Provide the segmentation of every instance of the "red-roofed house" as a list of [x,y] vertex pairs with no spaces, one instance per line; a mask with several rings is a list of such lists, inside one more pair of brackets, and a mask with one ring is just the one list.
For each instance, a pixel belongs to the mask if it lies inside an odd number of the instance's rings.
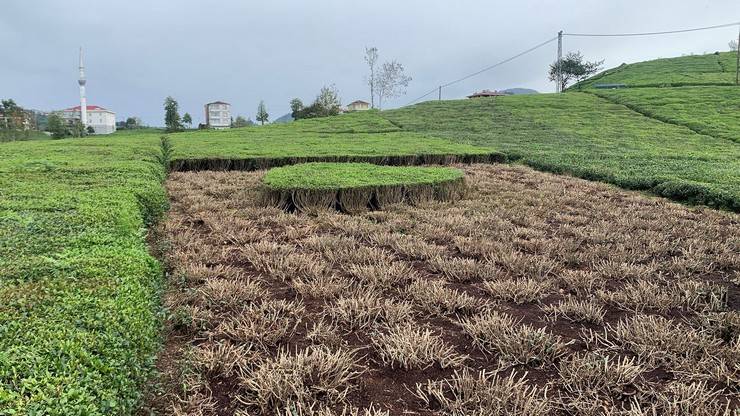
[[[87,125],[93,128],[96,134],[110,134],[116,131],[115,120],[115,113],[105,108],[95,105],[87,105]],[[81,119],[81,106],[77,106],[62,110],[61,115],[63,119],[70,123]]]

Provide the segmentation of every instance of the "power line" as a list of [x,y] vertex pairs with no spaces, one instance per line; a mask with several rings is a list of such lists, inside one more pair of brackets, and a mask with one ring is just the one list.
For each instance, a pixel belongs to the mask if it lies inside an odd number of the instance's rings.
[[595,34],[573,33],[563,33],[567,36],[582,37],[619,37],[642,36],[660,35],[682,33],[706,30],[729,27],[740,25],[740,22],[735,22],[733,23],[695,28],[666,31],[654,32],[632,33],[604,34]]
[[435,87],[434,89],[415,99],[406,104],[406,105],[410,105],[428,96],[436,91],[438,91],[438,87]]
[[[740,22],[734,22],[725,24],[695,28],[666,31],[631,33],[600,34],[588,33],[562,33],[563,36],[580,37],[627,37],[644,36],[661,35],[683,33],[736,26],[740,27]],[[555,36],[524,51],[507,59],[455,80],[439,86],[431,90],[406,104],[411,105],[435,92],[439,92],[439,97],[441,100],[441,89],[463,81],[504,64],[557,40],[560,36]],[[740,49],[738,52],[738,59],[740,59]],[[740,72],[740,64],[738,70]]]
[[475,72],[455,80],[434,88],[425,94],[408,103],[407,105],[412,104],[429,95],[437,91],[441,88],[447,87],[463,81],[504,64],[542,47],[556,40],[558,36],[556,36],[534,46],[524,51],[504,60]]

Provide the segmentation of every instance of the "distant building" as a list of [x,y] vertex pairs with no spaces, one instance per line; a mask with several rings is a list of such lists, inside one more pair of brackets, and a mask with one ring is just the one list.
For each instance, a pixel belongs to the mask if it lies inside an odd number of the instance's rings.
[[[87,122],[85,125],[94,129],[95,134],[110,134],[116,131],[116,121],[114,112],[96,105],[87,105],[85,110]],[[77,106],[63,110],[62,109],[61,116],[68,124],[73,124],[77,120],[81,120],[82,117],[81,106]]]
[[92,127],[95,134],[110,134],[116,132],[116,127],[115,112],[96,105],[87,105],[86,92],[86,80],[83,59],[82,48],[80,48],[79,61],[79,77],[78,81],[80,94],[80,105],[65,109],[57,113],[70,125],[79,120],[85,128]]
[[206,125],[211,128],[220,129],[230,128],[231,124],[231,110],[230,112],[231,105],[228,103],[220,101],[215,101],[205,105],[205,117]]
[[357,100],[347,105],[346,110],[347,111],[357,111],[368,110],[370,105],[369,103],[361,100]]
[[510,95],[512,94],[504,92],[496,91],[491,91],[486,89],[467,96],[467,98],[473,98],[490,97],[505,96]]
[[12,114],[4,112],[0,109],[0,127],[5,128],[12,128],[15,130],[27,130],[36,129],[35,115],[32,111],[21,109],[21,110]]

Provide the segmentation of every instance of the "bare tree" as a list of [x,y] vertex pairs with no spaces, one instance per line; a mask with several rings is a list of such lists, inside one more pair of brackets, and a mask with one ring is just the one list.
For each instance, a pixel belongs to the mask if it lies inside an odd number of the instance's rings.
[[376,72],[376,68],[378,57],[378,51],[376,47],[365,47],[365,60],[369,67],[370,73],[366,80],[370,88],[371,108],[374,108],[374,100],[376,92],[376,85],[377,79]]
[[727,43],[730,49],[730,51],[737,51],[738,49],[738,41],[734,39]]
[[406,93],[406,88],[412,79],[410,76],[405,75],[403,65],[394,60],[394,61],[384,63],[377,75],[375,88],[378,99],[378,108],[382,108],[382,103],[383,99],[394,98]]

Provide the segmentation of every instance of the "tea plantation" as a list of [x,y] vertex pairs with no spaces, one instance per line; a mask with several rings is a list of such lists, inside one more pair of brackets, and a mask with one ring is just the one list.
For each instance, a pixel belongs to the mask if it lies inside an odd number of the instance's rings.
[[[158,132],[123,133],[105,137],[1,143],[0,148],[0,415],[43,414],[134,414],[160,344],[162,267],[147,249],[147,228],[167,210],[167,198],[162,185],[168,166],[196,169],[200,167],[243,168],[285,164],[294,161],[367,161],[398,164],[469,161],[507,161],[527,164],[538,169],[603,181],[684,201],[740,212],[740,119],[737,115],[737,87],[652,89],[568,93],[424,103],[392,111],[358,113],[282,125],[207,132],[198,131],[171,135],[174,153],[161,146]],[[637,85],[728,84],[733,56],[721,54],[653,61],[620,68],[583,83],[584,89],[595,82],[622,82]]]

